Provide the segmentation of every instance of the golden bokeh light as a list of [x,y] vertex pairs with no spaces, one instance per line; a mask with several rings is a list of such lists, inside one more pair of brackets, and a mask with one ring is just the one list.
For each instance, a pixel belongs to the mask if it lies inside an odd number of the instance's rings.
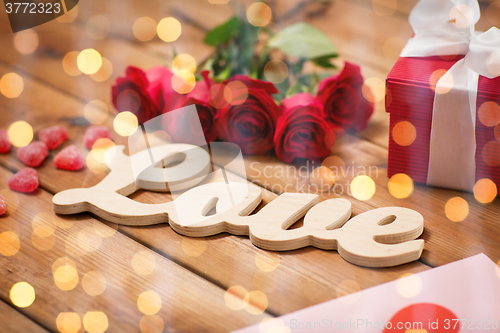
[[346,170],[345,162],[338,156],[329,156],[322,162],[322,166],[326,167],[327,168],[332,172],[335,179],[336,180],[343,178]]
[[310,185],[318,189],[319,191],[324,192],[328,191],[333,185],[336,179],[334,172],[326,166],[321,166],[314,169],[311,173],[309,177]]
[[388,183],[388,189],[391,195],[396,198],[401,199],[408,198],[413,192],[414,188],[414,184],[412,178],[407,175],[403,173],[399,173],[392,176]]
[[33,287],[29,283],[25,282],[18,282],[11,287],[10,294],[10,298],[13,304],[21,308],[29,307],[33,303],[35,299],[35,291]]
[[94,296],[101,295],[105,290],[107,286],[106,279],[104,275],[98,271],[91,271],[86,273],[82,279],[82,286],[85,292],[89,295]]
[[84,116],[91,124],[95,125],[99,125],[103,123],[107,119],[108,115],[108,107],[103,101],[99,100],[92,100],[86,104],[83,110]]
[[[445,94],[449,92],[453,88],[454,82],[453,74],[443,69],[435,70],[431,75],[429,79],[429,84],[431,89],[438,94]],[[437,85],[439,81],[440,83],[439,88]]]
[[152,40],[155,36],[157,32],[157,25],[155,20],[150,17],[141,17],[135,20],[133,27],[133,33],[136,38],[141,41],[148,41]]
[[280,256],[278,252],[258,251],[255,256],[255,261],[256,265],[261,271],[266,272],[271,272],[275,270],[280,264],[281,258],[280,260]]
[[271,21],[272,17],[272,12],[270,7],[266,4],[262,2],[253,2],[248,8],[246,12],[246,16],[249,23],[253,25],[258,27],[265,26]]
[[54,233],[56,229],[56,225],[50,220],[51,216],[47,213],[42,212],[42,213],[37,214],[32,220],[33,235],[34,234],[38,235],[40,237],[48,237],[54,234]]
[[268,300],[266,295],[262,292],[258,290],[254,290],[246,294],[245,299],[246,307],[245,305],[245,310],[252,315],[259,315],[261,314],[267,309],[268,305]]
[[383,51],[384,55],[388,60],[395,61],[399,58],[401,52],[406,44],[406,42],[402,39],[398,37],[391,37],[384,43],[383,47]]
[[15,33],[14,38],[14,44],[17,50],[22,54],[26,55],[31,54],[38,48],[39,44],[39,37],[37,33],[32,29],[29,29]]
[[480,107],[478,111],[478,117],[482,124],[489,127],[495,126],[500,123],[500,105],[492,101],[488,101],[488,102],[483,103]]
[[172,17],[162,18],[158,24],[157,29],[157,33],[160,39],[166,42],[172,42],[178,39],[182,32],[181,23],[176,19]]
[[8,73],[4,75],[0,80],[0,91],[5,97],[10,98],[16,98],[23,92],[24,88],[24,82],[22,77],[16,73]]
[[355,293],[361,290],[359,284],[355,281],[351,279],[347,279],[339,283],[336,288],[336,296],[339,301],[344,304],[354,304],[360,297],[360,295]]
[[196,83],[196,79],[194,75],[190,70],[182,69],[175,72],[171,79],[172,88],[179,94],[186,94],[190,92],[194,88]]
[[159,333],[163,332],[164,328],[164,322],[162,318],[160,316],[156,315],[144,315],[141,319],[139,325],[140,329],[142,333]]
[[62,312],[57,316],[56,321],[56,325],[58,330],[62,333],[77,333],[80,331],[81,327],[81,320],[80,315],[74,312]]
[[126,112],[121,112],[116,115],[114,119],[113,124],[115,132],[124,137],[128,136],[134,132],[138,126],[138,120],[136,115],[128,111],[124,111]]
[[33,137],[33,129],[31,125],[24,121],[16,121],[9,126],[8,131],[8,137],[10,142],[16,147],[23,147],[28,145],[32,141]]
[[352,195],[357,199],[363,201],[368,200],[374,195],[376,191],[376,187],[375,183],[369,176],[365,175],[361,175],[354,178],[351,183],[350,188]]
[[454,222],[460,222],[466,219],[469,213],[469,206],[467,202],[462,198],[458,197],[455,197],[448,200],[445,206],[445,213],[448,219]]
[[55,235],[53,234],[46,237],[42,237],[34,233],[31,236],[31,240],[34,247],[40,251],[49,251],[54,246],[56,239]]
[[77,76],[81,74],[82,73],[78,67],[77,60],[78,57],[80,53],[79,51],[72,51],[67,53],[64,57],[62,61],[63,68],[66,73],[71,76]]
[[450,22],[454,24],[458,29],[464,29],[470,27],[474,22],[474,13],[472,8],[465,4],[458,4],[452,8],[449,14]]
[[131,261],[132,267],[137,274],[142,275],[148,275],[154,272],[156,268],[157,263],[154,254],[147,250],[141,250],[134,255]]
[[113,66],[110,60],[104,57],[102,57],[102,64],[98,71],[95,73],[89,76],[97,82],[102,82],[106,81],[112,76],[113,72]]
[[248,300],[247,296],[248,292],[244,287],[240,286],[233,286],[228,288],[224,295],[224,300],[227,307],[235,311],[241,310],[245,308],[248,303],[249,298]]
[[491,141],[487,143],[486,143],[482,149],[482,157],[485,163],[491,166],[496,166],[500,165],[500,142],[498,141]]
[[96,174],[102,174],[107,173],[108,168],[107,168],[106,164],[97,160],[92,153],[89,153],[86,158],[86,164],[88,169],[92,172]]
[[54,281],[57,287],[62,290],[66,291],[74,289],[77,285],[79,281],[78,273],[75,267],[71,265],[62,265],[57,268],[53,273]]
[[209,103],[215,108],[221,109],[229,105],[232,101],[232,91],[230,90],[226,90],[226,86],[225,85],[221,83],[222,84],[214,84],[210,87],[209,92]]
[[85,253],[93,252],[99,249],[102,243],[102,239],[95,231],[94,227],[87,227],[77,233],[77,240],[79,248]]
[[414,125],[407,121],[400,121],[393,127],[392,132],[392,138],[398,145],[403,146],[408,146],[412,144],[415,140],[417,136],[416,129]]
[[154,315],[159,312],[162,306],[162,301],[160,296],[156,292],[152,291],[145,291],[139,295],[137,302],[138,309],[145,315]]
[[103,333],[107,330],[109,325],[107,315],[100,311],[90,311],[85,314],[83,320],[83,324],[85,329],[90,333]]
[[384,81],[377,77],[370,77],[372,78],[367,78],[364,82],[362,90],[363,95],[365,99],[372,103],[382,102],[385,97],[385,85]]
[[90,153],[94,155],[94,158],[98,161],[102,163],[104,163],[104,156],[107,150],[115,146],[114,142],[107,138],[103,138],[96,140],[96,141],[93,145],[92,149]]
[[78,16],[78,6],[74,6],[71,10],[67,12],[63,15],[56,17],[56,20],[60,23],[72,23]]
[[88,48],[81,51],[77,58],[77,65],[79,70],[85,74],[89,75],[97,72],[101,68],[102,64],[102,58],[99,52],[92,48]]
[[197,67],[196,61],[193,56],[192,56],[188,54],[185,53],[177,55],[173,60],[172,63],[172,69],[174,73],[179,71],[181,70],[185,70],[189,71],[193,73],[196,71]]
[[288,76],[288,67],[282,60],[278,59],[273,59],[266,64],[264,68],[264,75],[267,81],[277,84],[282,83]]
[[407,298],[412,298],[416,296],[421,292],[422,288],[422,284],[421,279],[418,275],[410,273],[406,273],[401,276],[397,281],[397,291],[402,297]]
[[183,237],[181,243],[181,247],[185,254],[192,257],[197,257],[203,254],[207,247],[206,241],[205,238],[201,237],[202,238],[197,238]]
[[382,16],[388,16],[392,15],[396,12],[398,4],[397,5],[397,0],[372,0],[372,7],[375,14]]
[[101,40],[105,38],[109,34],[111,27],[109,20],[103,15],[95,15],[90,17],[86,25],[86,29],[88,36],[95,40]]
[[496,198],[498,191],[496,184],[492,180],[487,178],[484,178],[477,181],[473,189],[474,196],[477,201],[484,204],[492,202]]
[[241,105],[247,100],[248,96],[248,89],[246,85],[242,82],[237,80],[235,80],[228,83],[224,88],[224,96],[226,100],[232,105]]
[[19,250],[20,248],[20,241],[18,235],[10,231],[5,231],[0,234],[0,253],[5,256],[12,256],[16,254]]

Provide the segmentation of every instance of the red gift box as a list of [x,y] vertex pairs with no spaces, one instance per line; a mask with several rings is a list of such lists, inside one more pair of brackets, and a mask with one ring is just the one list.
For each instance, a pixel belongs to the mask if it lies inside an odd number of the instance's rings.
[[[426,184],[429,164],[429,150],[434,98],[435,94],[434,89],[436,83],[440,76],[452,67],[463,55],[446,59],[439,57],[425,57],[399,58],[386,80],[387,93],[386,98],[386,109],[390,116],[389,155],[388,160],[388,177],[401,172],[411,177],[416,183]],[[500,125],[496,126],[497,130],[497,138],[495,138],[495,125],[487,126],[479,119],[479,109],[485,102],[495,102],[496,106],[500,105],[500,77],[492,79],[480,76],[479,80],[476,110],[476,152],[475,156],[476,166],[475,179],[490,178],[500,189],[500,141]],[[493,120],[500,115],[493,111],[500,110],[500,106],[489,109],[491,114],[482,112]],[[411,130],[406,132],[397,131],[393,133],[394,127],[399,123],[404,121],[409,123],[402,123],[398,128]],[[410,145],[400,145],[396,141],[404,144],[411,143],[413,126],[416,131],[416,137]],[[394,134],[398,135],[395,142]]]

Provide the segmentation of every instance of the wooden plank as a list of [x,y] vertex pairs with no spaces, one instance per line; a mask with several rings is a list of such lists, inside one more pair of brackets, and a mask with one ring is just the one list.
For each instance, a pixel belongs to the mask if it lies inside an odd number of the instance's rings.
[[[199,240],[195,240],[178,235],[165,224],[149,227],[119,227],[120,231],[210,280],[226,288],[237,285],[242,286],[247,290],[260,290],[266,295],[269,302],[268,308],[271,313],[280,314],[286,313],[337,297],[336,286],[343,281],[349,279],[354,280],[362,289],[395,279],[405,273],[422,271],[429,268],[418,262],[393,268],[377,269],[368,269],[352,265],[344,261],[337,252],[306,249],[284,253],[267,252],[254,247],[246,237],[219,235]],[[34,125],[36,130],[57,123],[65,126],[69,129],[71,141],[78,146],[81,152],[87,152],[82,143],[83,128],[70,124],[69,118],[82,115],[82,103],[25,76],[25,92],[15,101],[0,98],[0,110],[12,110],[8,113],[2,112],[0,127],[4,127],[15,119],[24,119]],[[52,163],[51,157],[38,169],[42,186],[52,193],[71,188],[92,186],[102,179],[106,173],[94,173],[87,168],[79,172],[67,172],[56,170]],[[135,200],[151,203],[158,203],[168,201],[168,196],[159,193],[141,192],[131,196]],[[13,153],[0,156],[0,163],[11,169],[18,169],[22,166]],[[268,260],[279,266],[270,272],[264,272],[256,264]],[[275,198],[275,194],[264,191],[264,204]],[[124,142],[117,135],[113,135],[117,142]],[[201,248],[201,254],[197,256],[197,248]],[[45,98],[44,102],[40,103],[39,98]],[[0,69],[0,74],[4,73],[6,69]],[[31,110],[23,113],[19,110]],[[354,286],[349,292],[356,290]],[[112,121],[107,121],[109,127]]]
[[[36,296],[34,303],[30,307],[19,309],[24,313],[52,331],[56,331],[56,318],[63,312],[73,312],[84,315],[91,311],[101,311],[107,316],[109,324],[108,332],[130,332],[136,330],[143,315],[139,310],[143,303],[139,297],[143,292],[152,291],[161,298],[161,308],[158,313],[167,329],[174,328],[181,331],[226,331],[247,326],[270,316],[266,314],[252,315],[245,311],[236,312],[227,306],[224,299],[225,291],[116,231],[116,226],[108,226],[84,214],[62,218],[53,214],[50,194],[41,189],[30,195],[4,191],[9,211],[8,216],[2,217],[1,232],[12,232],[19,236],[20,250],[13,255],[0,257],[0,297],[7,301],[9,291],[13,284],[24,281],[32,285]],[[74,279],[57,273],[58,259],[63,257],[71,258],[75,271],[67,271],[69,275],[78,274]],[[105,288],[101,295],[94,291],[102,289],[103,283],[90,279],[87,274],[96,271],[105,277]],[[0,188],[5,189],[11,173],[0,167]],[[158,303],[153,299],[146,306],[153,306]],[[134,259],[139,252],[139,259]]]
[[13,333],[24,333],[28,332],[39,333],[47,333],[48,331],[34,322],[30,319],[22,314],[12,307],[8,305],[4,302],[0,300],[0,322],[2,326],[2,330],[6,332]]

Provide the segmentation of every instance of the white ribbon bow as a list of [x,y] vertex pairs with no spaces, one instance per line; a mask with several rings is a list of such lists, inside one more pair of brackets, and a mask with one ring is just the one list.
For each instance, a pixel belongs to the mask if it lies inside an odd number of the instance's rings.
[[421,0],[411,12],[409,21],[416,35],[410,39],[402,52],[401,57],[417,57],[463,55],[466,56],[453,65],[437,83],[433,110],[430,145],[429,168],[427,180],[428,185],[471,191],[475,183],[475,154],[476,150],[475,131],[476,110],[479,75],[487,77],[491,79],[500,76],[500,30],[494,27],[481,34],[476,34],[474,27],[480,17],[480,10],[477,0]]

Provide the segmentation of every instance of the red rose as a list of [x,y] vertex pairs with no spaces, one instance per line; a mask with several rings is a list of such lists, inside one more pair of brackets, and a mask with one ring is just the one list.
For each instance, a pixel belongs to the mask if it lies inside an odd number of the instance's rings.
[[[232,91],[232,96],[238,100],[237,105],[228,105],[220,109],[216,117],[216,124],[219,136],[222,140],[235,143],[239,146],[244,154],[252,154],[261,155],[271,150],[274,146],[273,139],[277,119],[280,113],[280,109],[270,95],[279,92],[272,83],[253,79],[243,75],[237,75],[224,82],[224,84],[234,81],[238,81],[244,84]],[[249,94],[244,103],[240,98]]]
[[[169,86],[172,91],[165,89],[164,94],[167,101],[163,110],[164,113],[184,107],[192,104],[196,105],[197,113],[199,119],[203,130],[203,134],[196,130],[196,119],[188,119],[181,113],[177,113],[173,114],[169,117],[164,117],[163,126],[166,132],[171,136],[174,141],[185,143],[200,144],[204,145],[205,139],[207,143],[215,141],[218,135],[214,123],[216,113],[216,109],[209,103],[209,92],[212,82],[208,77],[208,70],[202,73],[204,80],[198,81],[192,91],[185,95],[181,95],[177,93]],[[188,118],[192,118],[192,113]]]
[[362,93],[363,79],[359,66],[346,62],[344,68],[340,74],[321,80],[318,87],[317,99],[323,104],[327,118],[334,124],[346,130],[362,131],[366,126],[368,121],[373,112],[373,105],[365,99]]
[[296,158],[302,158],[314,160],[322,159],[332,152],[325,146],[325,137],[329,130],[334,127],[325,120],[324,108],[315,97],[308,93],[299,93],[283,100],[281,106],[283,113],[278,120],[274,138],[276,155],[284,162],[291,163]]
[[124,77],[118,78],[115,84],[112,88],[112,102],[119,112],[125,111],[129,111],[135,114],[141,124],[159,115],[159,106],[157,101],[150,94],[149,89],[149,83],[144,72],[141,69],[131,66],[126,69],[126,76]]

